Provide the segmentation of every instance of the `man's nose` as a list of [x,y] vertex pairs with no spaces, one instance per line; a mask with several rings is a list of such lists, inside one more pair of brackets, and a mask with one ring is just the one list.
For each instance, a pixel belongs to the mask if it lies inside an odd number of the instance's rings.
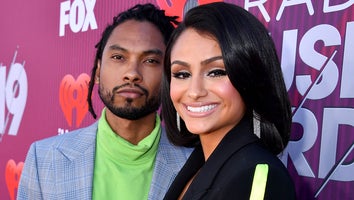
[[143,76],[141,74],[139,70],[139,64],[137,62],[133,62],[128,65],[130,66],[127,66],[127,69],[123,77],[124,81],[129,82],[139,82],[143,80]]

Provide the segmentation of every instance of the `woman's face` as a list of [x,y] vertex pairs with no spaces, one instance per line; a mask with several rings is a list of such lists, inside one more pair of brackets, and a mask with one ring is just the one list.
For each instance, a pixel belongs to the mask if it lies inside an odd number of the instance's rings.
[[227,75],[222,56],[221,50],[217,42],[211,37],[205,34],[199,34],[193,29],[187,29],[179,37],[173,47],[171,53],[171,72],[170,95],[174,105],[177,111],[184,121],[188,129],[192,133],[202,135],[207,134],[211,134],[220,139],[241,120],[245,112],[245,105],[239,93],[232,85]]

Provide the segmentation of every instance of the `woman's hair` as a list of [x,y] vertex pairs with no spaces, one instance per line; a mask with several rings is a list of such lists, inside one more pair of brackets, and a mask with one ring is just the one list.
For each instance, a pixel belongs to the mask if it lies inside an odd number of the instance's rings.
[[289,140],[291,128],[292,119],[290,103],[283,78],[282,72],[273,41],[267,30],[259,20],[251,14],[242,8],[235,5],[221,2],[202,5],[195,7],[188,11],[183,21],[173,33],[166,49],[165,58],[164,74],[162,88],[162,116],[165,122],[167,132],[168,136],[172,143],[183,146],[195,146],[199,141],[198,136],[193,134],[188,131],[182,119],[179,132],[176,123],[176,111],[170,98],[171,66],[171,51],[176,41],[185,29],[192,29],[196,31],[200,34],[210,36],[216,40],[220,46],[227,74],[232,84],[240,94],[246,106],[246,112],[245,116],[251,124],[255,116],[260,122],[260,135],[262,143],[274,154],[280,153],[286,146]]
[[134,20],[142,22],[149,22],[156,26],[160,31],[164,39],[164,43],[167,44],[168,41],[172,32],[175,28],[175,25],[178,25],[177,16],[169,16],[165,15],[165,11],[159,9],[152,4],[149,3],[145,4],[138,4],[128,10],[121,13],[114,17],[112,23],[108,25],[103,32],[100,40],[95,46],[96,50],[96,54],[93,67],[91,71],[91,78],[89,84],[88,94],[87,99],[90,112],[95,119],[96,115],[93,109],[91,95],[92,97],[92,89],[93,91],[95,77],[98,61],[102,59],[103,51],[106,45],[108,40],[112,33],[115,28],[124,22],[130,20]]

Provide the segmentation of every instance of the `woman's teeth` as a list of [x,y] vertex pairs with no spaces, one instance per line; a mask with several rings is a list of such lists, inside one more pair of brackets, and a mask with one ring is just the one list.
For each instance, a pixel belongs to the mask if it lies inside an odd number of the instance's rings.
[[211,110],[216,107],[215,103],[214,105],[210,105],[198,107],[187,106],[187,110],[193,112],[206,112],[210,110]]

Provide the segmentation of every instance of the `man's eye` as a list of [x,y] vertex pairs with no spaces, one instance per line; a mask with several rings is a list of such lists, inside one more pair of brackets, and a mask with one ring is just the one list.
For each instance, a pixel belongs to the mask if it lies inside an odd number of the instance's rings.
[[114,55],[110,58],[117,60],[122,60],[123,58],[123,56],[119,55]]
[[154,59],[148,59],[144,62],[152,64],[159,64],[162,63],[158,60]]
[[210,71],[207,75],[211,77],[218,77],[227,75],[226,71],[221,69],[217,69]]
[[175,72],[177,73],[172,73],[172,75],[174,78],[181,79],[185,79],[189,77],[190,77],[190,73],[186,72]]

